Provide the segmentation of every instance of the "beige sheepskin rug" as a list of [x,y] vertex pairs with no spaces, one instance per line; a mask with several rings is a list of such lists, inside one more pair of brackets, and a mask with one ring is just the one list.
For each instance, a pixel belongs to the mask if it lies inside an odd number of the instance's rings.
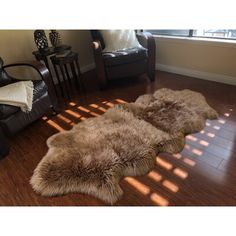
[[101,116],[94,118],[90,118],[74,126],[71,130],[60,132],[50,137],[47,141],[49,149],[35,170],[30,182],[34,190],[38,193],[44,196],[52,196],[75,192],[83,193],[92,195],[110,204],[114,204],[122,196],[123,192],[119,184],[122,177],[127,176],[146,175],[154,166],[156,156],[161,152],[165,152],[174,153],[179,152],[183,149],[185,142],[185,135],[195,132],[199,132],[204,128],[206,119],[214,119],[218,117],[217,112],[208,105],[204,97],[199,93],[189,90],[175,91],[165,88],[156,91],[154,94],[148,94],[140,96],[134,103],[129,103],[120,105],[116,105]]

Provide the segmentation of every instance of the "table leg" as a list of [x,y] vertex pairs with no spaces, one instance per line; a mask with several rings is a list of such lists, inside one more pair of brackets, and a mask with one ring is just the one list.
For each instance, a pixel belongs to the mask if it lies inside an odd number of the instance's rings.
[[64,97],[64,93],[61,83],[58,71],[56,65],[53,64],[54,69],[56,74],[56,79],[57,77],[58,84],[60,88],[62,97]]
[[65,64],[64,66],[67,78],[67,79],[69,82],[71,86],[71,80],[70,76],[68,72],[67,65]]
[[68,80],[67,82],[64,69],[62,65],[59,65],[62,75],[63,80],[67,94],[69,99],[70,99],[70,95],[69,90],[67,84]]
[[83,76],[80,70],[79,61],[78,63],[78,58],[75,60],[78,72],[78,77],[77,78],[79,81],[85,94],[86,94],[86,89],[84,83]]
[[76,79],[76,73],[74,65],[73,61],[72,63],[71,61],[70,65],[72,73],[73,79],[76,85],[76,86],[78,90],[79,85],[77,80]]

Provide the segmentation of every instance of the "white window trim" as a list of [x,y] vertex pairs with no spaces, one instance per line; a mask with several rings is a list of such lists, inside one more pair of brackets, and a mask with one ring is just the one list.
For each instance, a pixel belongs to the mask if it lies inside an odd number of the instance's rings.
[[236,40],[219,39],[211,38],[193,37],[183,37],[177,36],[159,35],[154,35],[153,33],[153,35],[157,41],[169,42],[179,43],[186,43],[195,44],[206,45],[211,46],[236,48]]

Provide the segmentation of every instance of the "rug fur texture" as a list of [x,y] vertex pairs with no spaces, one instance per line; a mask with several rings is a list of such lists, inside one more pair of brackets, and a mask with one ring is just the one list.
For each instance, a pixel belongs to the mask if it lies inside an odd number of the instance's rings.
[[206,119],[217,119],[217,112],[208,105],[204,97],[199,93],[189,90],[175,91],[165,88],[156,91],[154,94],[146,94],[141,96],[133,103],[128,103],[115,106],[99,117],[94,118],[90,118],[74,126],[71,130],[60,132],[50,137],[47,141],[49,149],[35,170],[30,182],[34,190],[38,193],[44,196],[51,196],[60,195],[73,192],[78,192],[92,195],[110,204],[114,204],[122,196],[123,192],[119,184],[122,177],[127,176],[135,176],[147,174],[154,166],[156,156],[161,152],[175,153],[179,152],[183,149],[185,142],[185,135],[200,131],[204,128]]

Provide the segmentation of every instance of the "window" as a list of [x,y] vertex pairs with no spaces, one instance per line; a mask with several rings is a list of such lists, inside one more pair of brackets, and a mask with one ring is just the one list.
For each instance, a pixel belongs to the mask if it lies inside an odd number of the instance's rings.
[[201,30],[193,30],[193,36],[198,37],[202,37],[217,38],[232,39],[236,39],[236,30],[228,29],[205,29]]
[[236,39],[236,29],[204,29],[200,30],[145,30],[155,35],[165,35],[169,36],[196,37],[207,38],[226,39]]
[[188,36],[189,34],[189,30],[145,30],[149,32],[150,32],[155,35],[163,35],[178,36]]

